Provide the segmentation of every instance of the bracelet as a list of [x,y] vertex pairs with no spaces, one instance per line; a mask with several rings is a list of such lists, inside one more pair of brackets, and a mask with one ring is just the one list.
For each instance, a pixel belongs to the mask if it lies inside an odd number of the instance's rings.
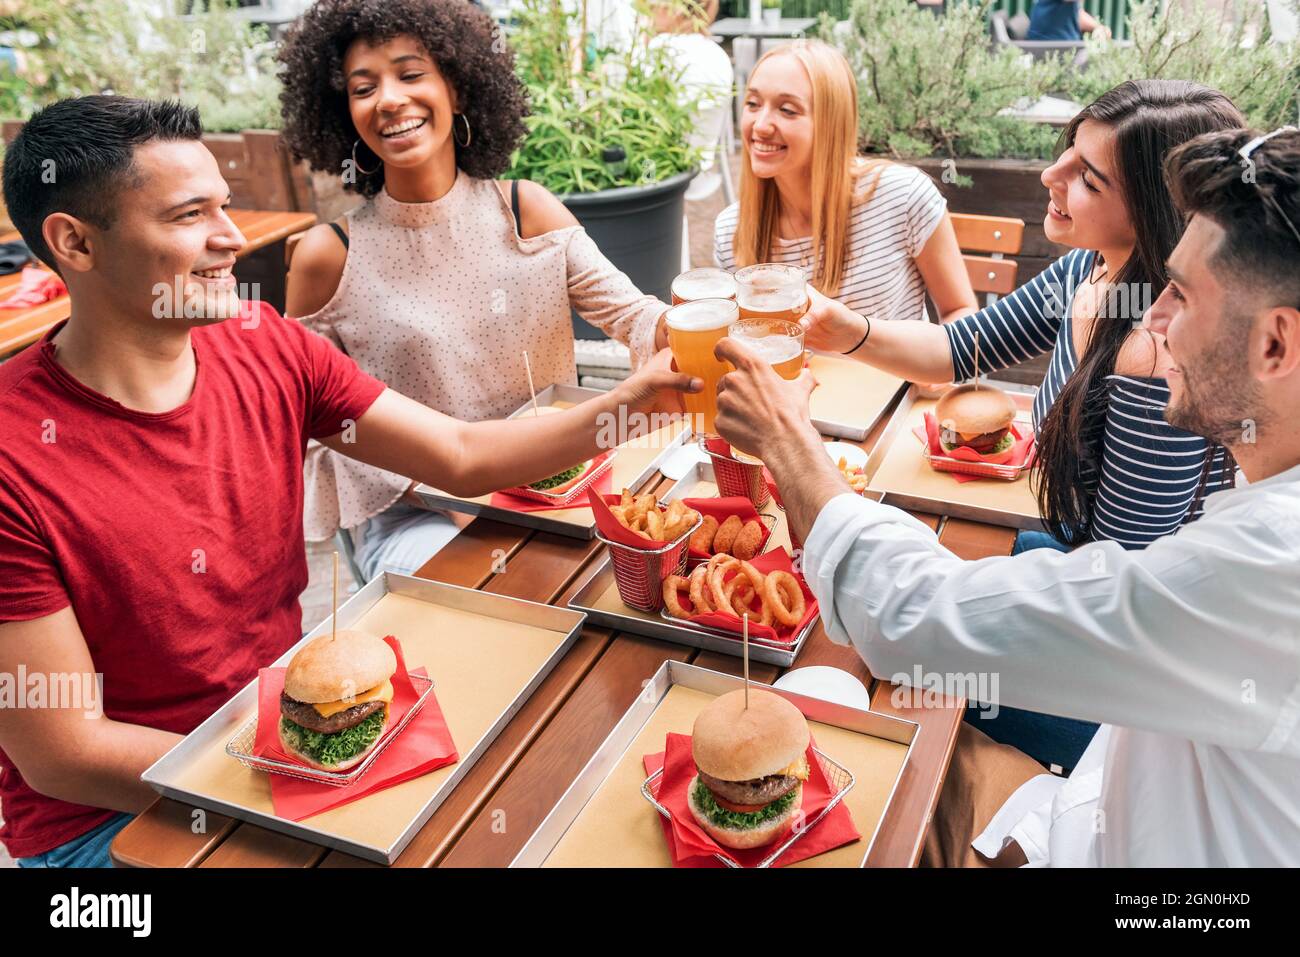
[[850,355],[858,350],[867,340],[871,331],[871,325],[869,317],[864,315],[863,318],[867,325],[867,331],[859,342],[851,349],[841,354],[843,355]]

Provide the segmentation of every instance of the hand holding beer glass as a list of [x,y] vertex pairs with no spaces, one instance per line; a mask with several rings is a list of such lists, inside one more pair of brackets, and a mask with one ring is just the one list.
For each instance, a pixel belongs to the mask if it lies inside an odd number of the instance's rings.
[[[760,264],[740,269],[733,277],[717,269],[696,269],[679,275],[672,287],[674,301],[683,300],[666,313],[669,343],[679,371],[704,379],[704,391],[683,396],[697,434],[716,435],[715,427],[717,383],[723,375],[733,370],[730,364],[714,358],[713,348],[724,335],[736,339],[766,359],[784,379],[798,378],[804,362],[803,330],[797,321],[809,308],[802,271],[794,267],[777,264]],[[723,297],[731,284],[736,301]],[[688,298],[711,291],[716,298]]]

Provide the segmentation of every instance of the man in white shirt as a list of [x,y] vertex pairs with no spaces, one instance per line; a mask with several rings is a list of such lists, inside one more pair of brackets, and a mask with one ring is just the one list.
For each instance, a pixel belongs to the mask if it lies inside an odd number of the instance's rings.
[[[1189,225],[1168,263],[1169,282],[1144,319],[1170,356],[1168,422],[1222,443],[1234,454],[1249,485],[1211,495],[1202,518],[1139,552],[1109,542],[1088,544],[1068,554],[1045,550],[967,562],[946,551],[928,528],[899,510],[850,494],[808,419],[809,378],[787,384],[759,359],[724,338],[716,353],[738,367],[720,384],[718,428],[734,445],[760,455],[775,477],[795,530],[806,543],[802,564],[831,638],[855,646],[875,675],[888,677],[913,671],[997,674],[1001,704],[1105,723],[1068,780],[1048,777],[999,753],[991,770],[978,761],[982,735],[972,730],[957,747],[976,749],[954,761],[934,830],[966,834],[960,845],[937,849],[946,863],[971,863],[970,842],[983,857],[1059,866],[1300,865],[1300,424],[1300,131],[1288,128],[1260,138],[1244,130],[1200,136],[1170,155],[1166,178]],[[990,790],[1011,797],[997,813],[979,794]],[[821,302],[804,322],[830,321]]]

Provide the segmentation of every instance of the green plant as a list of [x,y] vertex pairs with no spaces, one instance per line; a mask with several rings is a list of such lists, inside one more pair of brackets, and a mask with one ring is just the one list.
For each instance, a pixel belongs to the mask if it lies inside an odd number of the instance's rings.
[[1030,63],[1015,50],[991,48],[986,23],[992,1],[949,5],[947,15],[938,19],[909,0],[854,0],[847,32],[834,31],[834,21],[824,14],[817,30],[821,38],[838,46],[847,57],[858,79],[861,149],[897,157],[924,157],[937,153],[949,157],[1049,157],[1057,136],[1057,130],[1002,114],[1005,109],[1027,104],[1068,84],[1072,69],[1062,58],[1054,56]]
[[1164,6],[1154,0],[1139,0],[1130,9],[1128,32],[1133,42],[1131,46],[1103,43],[1088,43],[1088,66],[1075,77],[1070,92],[1073,98],[1085,104],[1124,80],[1136,78],[1163,78],[1192,80],[1217,89],[1231,97],[1253,126],[1271,129],[1283,124],[1296,124],[1300,99],[1300,43],[1271,43],[1266,12],[1262,4],[1245,4],[1237,0],[1225,8],[1210,7],[1204,0],[1192,0]]
[[781,9],[783,4],[783,0],[761,0],[761,5],[763,9]]
[[210,0],[191,16],[182,18],[166,6],[135,0],[97,0],[93,3],[68,3],[64,0],[24,0],[15,14],[0,17],[0,31],[17,30],[36,37],[34,45],[23,47],[22,83],[14,98],[15,112],[23,116],[38,107],[63,97],[109,92],[156,98],[177,98],[199,106],[209,131],[278,126],[278,83],[275,79],[267,30],[233,15],[234,0]]
[[[690,169],[697,164],[700,152],[687,143],[700,100],[682,96],[681,71],[668,49],[651,43],[644,29],[638,32],[628,50],[598,49],[590,37],[572,38],[573,21],[558,0],[525,0],[510,41],[517,58],[517,69],[528,90],[531,112],[526,121],[530,133],[514,157],[508,177],[533,179],[559,195],[657,182]],[[621,147],[627,160],[624,164],[604,163],[601,152],[610,147]]]

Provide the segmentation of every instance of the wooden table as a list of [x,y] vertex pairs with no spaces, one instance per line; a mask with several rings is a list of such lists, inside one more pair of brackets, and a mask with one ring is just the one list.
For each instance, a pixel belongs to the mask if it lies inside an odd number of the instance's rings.
[[[8,356],[37,341],[46,331],[70,315],[70,298],[65,295],[38,305],[8,309],[0,308],[0,357]],[[315,213],[232,209],[230,213],[231,219],[244,235],[247,243],[236,256],[240,260],[283,240],[292,234],[307,228],[316,222]],[[21,272],[0,277],[0,301],[9,297],[18,286]],[[0,242],[9,242],[20,238],[16,232],[0,234]]]
[[[661,664],[669,659],[738,674],[741,659],[587,625],[571,649],[399,857],[394,866],[504,866],[509,864]],[[522,529],[477,518],[416,573],[422,577],[550,604],[566,604],[604,548],[601,544]],[[111,855],[122,866],[212,867],[235,866],[326,867],[373,867],[381,865],[209,812],[206,834],[192,833],[192,807],[161,798],[116,836]],[[798,656],[795,667],[822,664],[843,668],[869,685],[874,709],[916,721],[920,726],[914,752],[868,861],[877,866],[914,866],[947,769],[966,703],[957,700],[942,708],[898,709],[890,701],[891,684],[874,680],[854,650],[831,643],[820,623]],[[916,516],[940,532],[940,540],[959,556],[970,559],[1009,553],[1015,533],[1009,529],[931,515]],[[752,664],[750,677],[770,684],[783,672],[776,665]],[[670,483],[658,475],[646,488],[665,489]],[[884,424],[860,445],[870,449]],[[494,561],[506,555],[504,571],[494,572]],[[506,828],[492,827],[504,811]]]

